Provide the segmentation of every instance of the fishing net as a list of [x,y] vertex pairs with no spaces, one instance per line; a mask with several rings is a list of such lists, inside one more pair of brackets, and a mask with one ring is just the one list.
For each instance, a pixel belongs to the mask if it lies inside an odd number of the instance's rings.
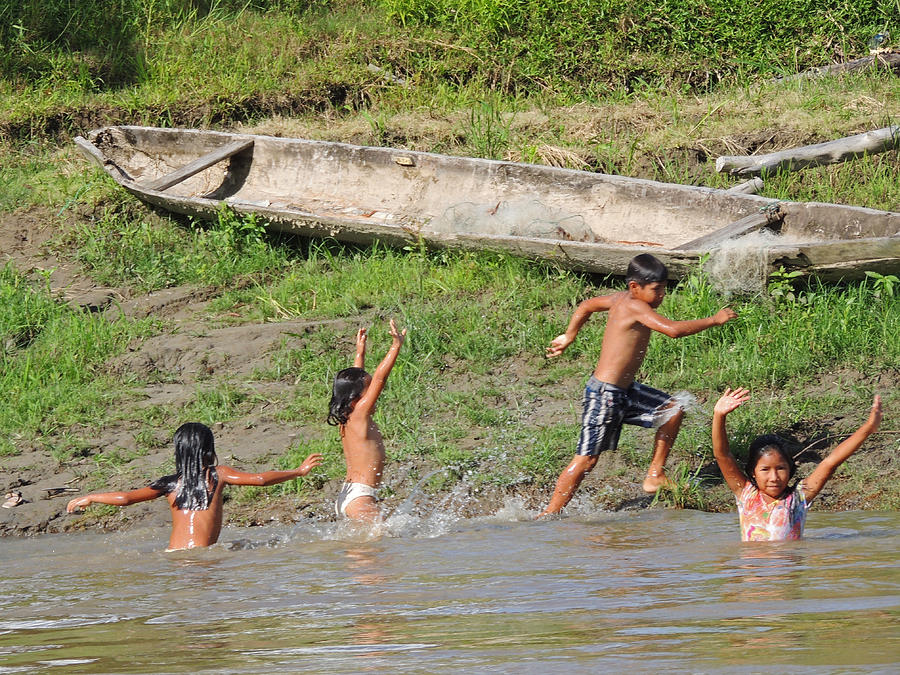
[[772,246],[794,243],[792,239],[768,230],[761,230],[725,242],[712,252],[705,264],[704,269],[715,287],[722,292],[753,294],[765,290],[770,269],[768,249]]

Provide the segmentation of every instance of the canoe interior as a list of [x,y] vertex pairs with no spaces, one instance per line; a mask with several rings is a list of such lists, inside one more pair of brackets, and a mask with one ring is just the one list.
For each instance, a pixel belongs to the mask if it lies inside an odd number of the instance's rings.
[[[673,248],[714,231],[759,210],[773,201],[752,195],[540,166],[306,140],[256,136],[253,148],[218,164],[165,191],[171,197],[200,197],[283,210],[293,210],[351,221],[368,221],[412,231],[506,235]],[[92,141],[139,185],[155,180],[242,136],[233,134],[137,127],[112,127],[97,132]],[[814,203],[784,203],[785,220],[780,233],[796,240],[829,240],[893,236],[900,233],[900,214]]]
[[[238,210],[263,213],[276,228],[311,236],[329,236],[362,243],[377,238],[391,244],[421,237],[435,246],[495,247],[528,257],[558,259],[560,263],[578,269],[617,273],[638,251],[657,253],[680,277],[705,250],[691,250],[689,242],[713,233],[776,203],[760,196],[557,168],[319,141],[203,131],[124,126],[103,128],[90,134],[90,154],[132,193],[154,205],[207,218],[222,199]],[[742,247],[764,251],[761,266],[776,269],[783,264],[828,277],[859,276],[866,269],[896,271],[900,266],[900,213],[822,203],[776,202],[783,218],[762,240],[744,237]],[[146,186],[213,152],[250,138],[254,145],[160,192]]]

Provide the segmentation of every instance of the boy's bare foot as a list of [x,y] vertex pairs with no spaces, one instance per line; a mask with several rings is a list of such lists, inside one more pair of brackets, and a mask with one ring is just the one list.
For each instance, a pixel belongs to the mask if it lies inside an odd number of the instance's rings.
[[644,480],[642,486],[643,492],[650,494],[655,494],[661,487],[670,483],[669,479],[665,474],[663,470],[650,470]]

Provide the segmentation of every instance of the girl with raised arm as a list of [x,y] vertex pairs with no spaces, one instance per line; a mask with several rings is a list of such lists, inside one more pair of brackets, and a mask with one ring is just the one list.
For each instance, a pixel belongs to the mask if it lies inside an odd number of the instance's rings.
[[751,443],[745,467],[741,468],[730,451],[726,428],[726,416],[751,399],[749,390],[740,387],[734,390],[727,388],[715,405],[712,430],[712,438],[714,454],[725,481],[736,497],[743,541],[773,541],[799,539],[802,535],[809,506],[840,465],[861,447],[866,438],[878,429],[882,416],[881,398],[876,394],[867,421],[823,459],[808,477],[791,484],[796,468],[794,460],[778,436],[770,434],[759,436]]
[[226,465],[218,464],[212,431],[202,423],[185,423],[174,434],[176,473],[161,478],[146,487],[126,492],[93,493],[72,499],[67,506],[68,513],[95,503],[124,506],[165,496],[169,504],[172,518],[172,530],[167,551],[209,546],[218,540],[223,520],[223,490],[225,485],[250,485],[265,486],[275,484],[306,475],[321,462],[322,456],[316,453],[309,455],[299,468],[285,471],[270,471],[259,473],[245,473]]

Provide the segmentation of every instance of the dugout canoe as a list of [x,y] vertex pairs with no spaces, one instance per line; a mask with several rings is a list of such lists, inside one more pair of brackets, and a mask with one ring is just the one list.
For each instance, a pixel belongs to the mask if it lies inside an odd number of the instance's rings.
[[623,275],[630,258],[649,251],[665,262],[674,278],[682,276],[705,255],[725,273],[765,277],[782,267],[829,279],[862,277],[867,270],[884,274],[900,272],[900,213],[825,203],[776,201],[756,195],[553,167],[322,141],[210,131],[112,125],[74,139],[79,148],[127,191],[150,206],[203,219],[214,219],[223,202],[238,213],[258,213],[270,229],[311,237],[328,237],[348,242],[405,245],[421,241],[432,247],[496,250],[596,273]]

